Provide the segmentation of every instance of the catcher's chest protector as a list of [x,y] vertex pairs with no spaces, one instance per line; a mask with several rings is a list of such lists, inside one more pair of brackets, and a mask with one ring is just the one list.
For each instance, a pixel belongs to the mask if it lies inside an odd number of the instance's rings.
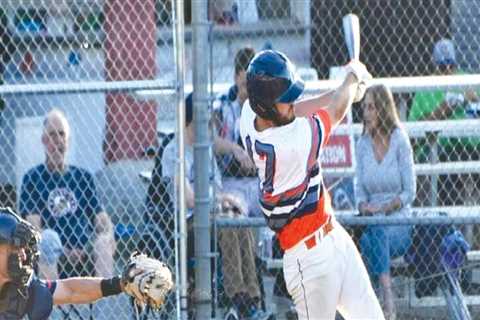
[[29,294],[26,299],[20,295],[14,285],[6,285],[0,293],[0,320],[16,320],[20,319],[27,314],[29,320],[46,320],[51,313],[53,305],[53,299],[49,289],[38,280],[34,279],[31,283],[29,289]]

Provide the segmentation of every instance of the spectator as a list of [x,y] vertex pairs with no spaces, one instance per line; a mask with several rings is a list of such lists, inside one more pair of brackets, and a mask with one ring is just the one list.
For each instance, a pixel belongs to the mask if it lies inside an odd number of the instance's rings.
[[[70,276],[91,275],[95,270],[96,276],[110,276],[113,272],[113,257],[115,246],[112,223],[109,216],[102,208],[98,200],[95,183],[91,174],[85,170],[66,163],[66,155],[69,146],[70,126],[64,114],[59,109],[53,109],[46,115],[41,139],[45,149],[45,162],[29,170],[23,178],[20,197],[20,211],[27,220],[40,230],[45,229],[53,229],[60,237],[63,248],[63,254],[60,259],[61,263],[54,270],[59,268],[60,278],[66,278]],[[53,249],[56,244],[52,243]]]
[[238,21],[238,17],[235,17],[233,9],[234,7],[235,1],[231,0],[214,0],[216,1],[211,0],[209,3],[209,12],[210,20],[213,20],[215,23],[225,25],[223,24],[229,25],[233,24]]
[[[439,90],[437,91],[417,92],[414,97],[408,117],[408,121],[479,118],[480,112],[477,94],[471,90],[463,92],[446,92]],[[449,205],[462,204],[472,199],[472,192],[480,183],[478,175],[463,175],[442,175],[440,181],[438,199],[438,205]],[[480,159],[480,138],[439,138],[439,161],[464,161]],[[442,39],[435,44],[433,52],[433,59],[436,65],[437,75],[447,75],[460,74],[463,72],[458,69],[454,44],[450,39]],[[436,138],[436,133],[427,134],[427,141],[419,141],[415,147],[416,162],[427,162],[430,158],[430,145]],[[428,197],[431,183],[429,179],[421,178],[419,182],[419,191],[418,200],[422,206]]]
[[[410,216],[410,207],[415,195],[415,179],[412,150],[407,134],[401,126],[391,91],[383,85],[378,85],[367,89],[363,105],[363,133],[357,144],[356,196],[358,208],[361,215],[390,216]],[[412,226],[380,226],[376,225],[366,227],[360,239],[361,251],[373,281],[379,281],[383,293],[384,311],[386,319],[394,319],[395,312],[390,273],[390,258],[405,254],[412,241]]]
[[215,138],[215,150],[219,157],[219,161],[222,172],[222,177],[223,187],[230,192],[245,200],[248,205],[248,213],[254,215],[260,215],[261,211],[259,206],[258,193],[251,191],[258,188],[258,179],[255,173],[255,166],[243,146],[240,137],[239,126],[239,122],[241,111],[243,104],[247,98],[246,83],[246,70],[250,61],[255,54],[254,48],[246,47],[239,50],[236,54],[234,62],[235,73],[234,80],[235,84],[229,89],[228,93],[222,95],[214,102],[214,114],[215,126],[219,135]]
[[212,19],[215,23],[225,25],[230,25],[238,23],[243,24],[249,24],[253,23],[258,22],[259,16],[256,1],[254,0],[209,0],[209,16],[211,21]]
[[[258,282],[255,261],[255,244],[253,235],[250,229],[242,228],[220,228],[218,231],[219,245],[222,253],[223,271],[224,278],[223,283],[227,297],[232,301],[236,313],[243,318],[262,314],[258,306],[261,296],[260,287]],[[185,190],[187,207],[191,216],[194,205],[194,193],[193,186],[194,180],[193,145],[195,138],[193,119],[193,110],[192,93],[186,98],[185,158],[186,186]],[[246,206],[233,195],[221,192],[222,188],[221,179],[218,168],[214,168],[211,176],[217,189],[215,207],[219,208],[219,214],[229,215],[239,217],[246,214]],[[177,141],[175,137],[164,149],[162,160],[163,175],[174,180],[177,157],[176,151]]]

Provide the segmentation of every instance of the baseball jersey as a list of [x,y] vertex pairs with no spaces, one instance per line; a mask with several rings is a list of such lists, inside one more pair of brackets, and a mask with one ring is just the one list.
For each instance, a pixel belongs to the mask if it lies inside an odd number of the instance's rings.
[[53,297],[56,287],[56,281],[43,281],[33,276],[28,286],[28,296],[22,297],[15,286],[8,282],[2,290],[2,294],[0,298],[0,320],[12,320],[20,319],[26,315],[29,320],[43,320],[48,319],[52,311],[53,303]]
[[256,130],[254,124],[256,116],[247,101],[242,109],[240,124],[240,131],[245,147],[256,164],[260,181],[260,204],[265,217],[270,228],[276,231],[282,248],[288,249],[313,232],[326,222],[332,211],[329,198],[323,185],[320,162],[320,153],[330,134],[331,124],[327,111],[321,110],[310,117],[298,117],[289,124],[277,127],[272,127],[260,132]]

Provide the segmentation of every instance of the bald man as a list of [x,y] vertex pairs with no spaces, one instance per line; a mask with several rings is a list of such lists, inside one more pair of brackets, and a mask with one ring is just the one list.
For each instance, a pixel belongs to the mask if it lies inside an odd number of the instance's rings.
[[[22,216],[40,230],[47,230],[51,234],[56,232],[59,236],[61,245],[59,256],[59,264],[53,259],[41,259],[40,270],[42,276],[55,279],[58,274],[62,278],[83,275],[110,276],[113,272],[113,256],[115,248],[111,219],[103,209],[99,201],[93,176],[85,170],[66,163],[66,156],[69,146],[70,126],[63,112],[57,109],[52,109],[45,117],[41,139],[45,152],[45,162],[29,170],[23,178],[21,190],[19,208]],[[58,241],[52,241],[41,246],[52,250],[58,245]],[[44,257],[52,257],[52,252],[42,252]],[[45,237],[53,239],[56,237]]]

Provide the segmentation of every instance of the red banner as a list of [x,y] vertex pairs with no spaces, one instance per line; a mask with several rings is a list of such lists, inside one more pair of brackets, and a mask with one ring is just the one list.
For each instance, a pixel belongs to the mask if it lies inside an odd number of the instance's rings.
[[333,135],[329,137],[328,143],[325,147],[321,156],[321,162],[323,167],[328,168],[344,168],[352,166],[352,157],[351,150],[350,139],[348,135]]

